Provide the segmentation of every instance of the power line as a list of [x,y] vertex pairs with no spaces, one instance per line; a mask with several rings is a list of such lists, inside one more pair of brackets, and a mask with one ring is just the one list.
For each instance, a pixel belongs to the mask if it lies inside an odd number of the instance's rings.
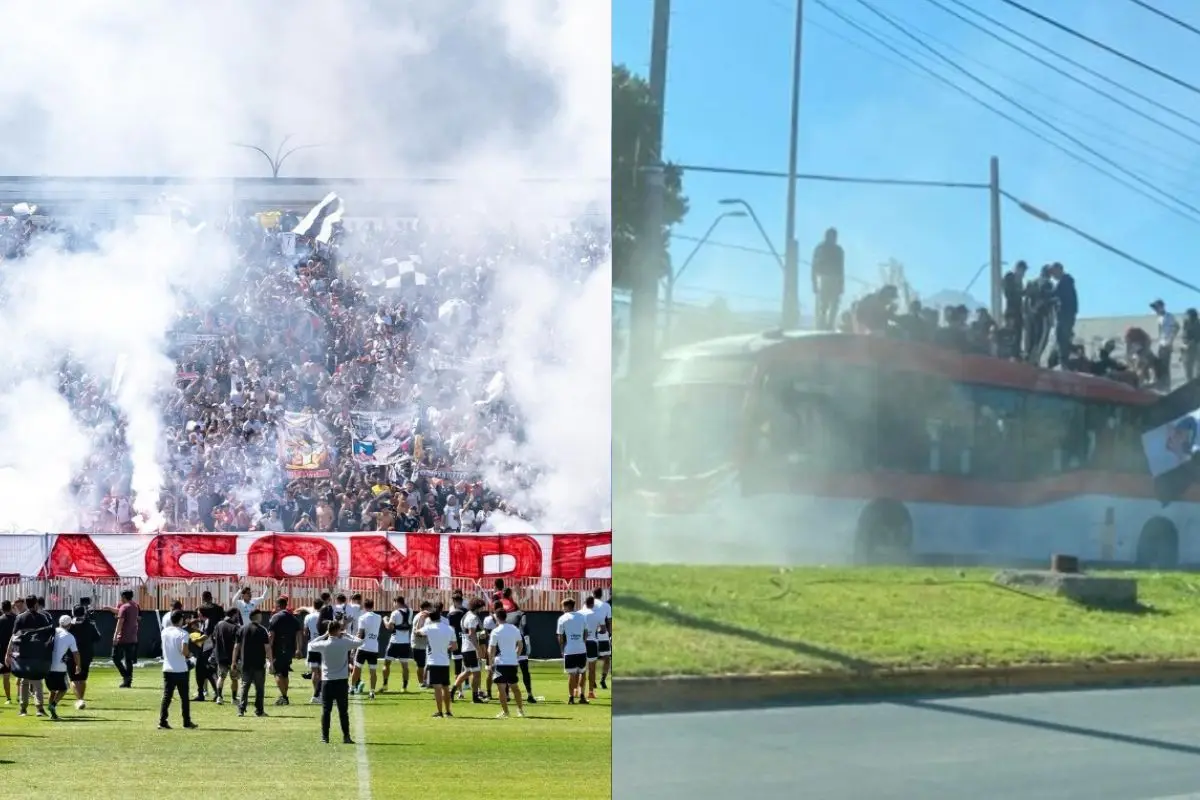
[[1000,0],[1005,4],[1017,9],[1063,32],[1088,43],[1125,61],[1139,67],[1194,93],[1200,94],[1200,87],[1142,61],[1054,19],[1027,7],[1013,0]]
[[[1152,116],[1112,94],[1084,80],[942,4],[939,0],[925,0],[930,4],[999,42],[1011,48],[1073,82],[1086,88],[1145,120],[1200,146],[1200,139]],[[953,4],[1080,70],[1143,101],[1152,106],[1182,120],[1200,127],[1200,121],[1123,84],[1076,60],[1057,52],[1048,46],[1000,21],[958,0],[946,0]]]
[[[1081,140],[1032,111],[1008,95],[977,76],[927,43],[866,0],[856,1],[941,61],[1050,129],[1136,182],[1157,193],[1167,200],[1187,209],[1200,216],[1200,209],[1164,191],[1157,186]],[[1075,159],[1097,171],[1104,174],[1163,207],[1193,222],[1200,223],[1200,217],[1192,216],[1148,193],[1114,176],[1058,143],[1026,126],[1011,116],[985,103],[987,107]],[[819,5],[848,21],[846,17],[834,11],[822,0],[815,0]],[[947,82],[958,90],[964,92],[978,102],[982,101],[951,82]],[[946,79],[939,75],[940,80]]]
[[[906,23],[911,31],[945,48],[959,57],[1001,77],[1031,93],[1036,94],[1060,105],[1079,116],[1092,121],[1094,125],[1086,128],[1088,136],[1152,162],[1163,168],[1187,174],[1190,170],[1188,166],[1164,160],[1156,151],[1161,148],[1158,144],[1126,131],[1119,131],[1129,138],[1156,152],[1148,152],[1099,133],[1112,125],[1111,121],[1094,114],[1062,104],[1056,98],[1037,86],[1011,77],[1003,71],[959,48],[911,24]],[[1046,112],[1039,112],[1048,119],[1053,120],[1062,125],[1079,128],[1078,123],[1064,121]],[[942,6],[934,0],[929,1],[956,17],[955,12]],[[959,17],[965,22],[974,25],[970,20]],[[1200,144],[1200,139],[1192,139],[1196,144]],[[876,35],[886,37],[877,31],[873,31]],[[1057,69],[1053,64],[1046,64],[1052,68]]]
[[[865,177],[798,173],[796,177],[800,180],[855,184],[964,189],[989,189],[988,183],[980,183]],[[675,168],[688,172],[723,174],[752,177],[789,178],[789,173],[779,171],[757,170],[699,165],[672,164]]]
[[1006,191],[1001,191],[1002,195],[1027,213],[1045,222],[1062,228],[1117,256],[1153,273],[1164,279],[1189,290],[1200,293],[1200,287],[1190,283],[1120,249],[1087,232],[1054,217],[1048,213]]
[[1200,35],[1200,30],[1192,25],[1141,0],[1130,0],[1130,1],[1146,10],[1183,28],[1195,34]]

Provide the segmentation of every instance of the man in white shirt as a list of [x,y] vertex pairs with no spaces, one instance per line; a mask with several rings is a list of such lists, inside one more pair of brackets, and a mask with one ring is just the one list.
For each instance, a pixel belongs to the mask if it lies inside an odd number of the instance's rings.
[[69,687],[67,664],[65,660],[68,653],[72,655],[75,671],[79,671],[79,652],[76,640],[71,631],[74,619],[68,615],[62,615],[59,619],[59,625],[54,634],[50,668],[45,684],[49,694],[48,709],[51,719],[59,720],[56,709],[58,703],[67,692]]
[[191,721],[190,711],[188,650],[189,646],[189,635],[187,630],[181,626],[185,617],[182,609],[171,613],[169,626],[162,631],[163,670],[163,693],[161,703],[159,729],[169,731],[168,715],[174,693],[179,692],[184,728],[193,729],[199,727]]
[[494,681],[499,687],[499,696],[502,709],[497,718],[508,718],[508,697],[511,690],[517,706],[517,716],[524,717],[522,697],[519,686],[518,667],[519,654],[524,645],[523,638],[519,630],[507,622],[507,612],[502,607],[493,613],[498,624],[489,637],[489,648],[494,674]]
[[362,665],[368,666],[370,687],[369,698],[375,700],[377,677],[376,667],[378,660],[382,619],[374,610],[374,600],[369,598],[362,603],[363,613],[356,619],[356,626],[362,643],[357,650],[351,685],[351,692],[361,694],[364,688],[361,679]]
[[427,674],[426,669],[428,650],[428,643],[420,631],[428,619],[433,605],[430,601],[421,601],[417,615],[412,622],[412,653],[417,669],[417,675],[419,683],[423,688],[428,688]]
[[587,677],[588,699],[595,699],[596,679],[596,670],[598,657],[598,645],[597,638],[599,630],[602,626],[602,620],[596,612],[594,595],[585,596],[584,607],[581,613],[584,617],[587,636],[585,643],[587,660]]
[[249,586],[245,586],[241,591],[239,596],[234,599],[235,606],[241,614],[241,622],[243,626],[248,625],[251,620],[251,615],[265,600],[267,596],[266,592],[257,597],[252,597],[252,591]]
[[347,626],[346,630],[349,635],[361,638],[358,626],[358,622],[363,612],[363,599],[361,593],[356,593],[351,596],[351,601],[344,606],[344,612]]
[[458,675],[451,694],[460,692],[462,685],[469,680],[472,688],[472,698],[474,703],[481,703],[480,682],[480,660],[476,642],[481,623],[480,614],[486,607],[486,603],[481,598],[474,598],[470,602],[461,622],[461,643],[460,648],[463,664],[463,672]]
[[586,647],[587,629],[583,615],[576,611],[575,599],[568,597],[562,601],[563,613],[557,621],[557,635],[564,661],[564,668],[569,677],[569,704],[575,704],[577,689],[579,704],[589,703],[584,695],[582,686],[584,673],[587,667],[587,651]]
[[1165,309],[1165,303],[1160,299],[1153,302],[1150,307],[1155,311],[1158,321],[1156,376],[1156,388],[1169,393],[1171,380],[1170,374],[1174,345],[1180,331],[1180,327],[1174,315]]
[[442,603],[435,603],[428,612],[421,612],[427,617],[422,626],[413,630],[427,642],[426,678],[434,693],[436,708],[435,717],[452,717],[451,707],[450,684],[451,653],[456,647],[453,630],[442,615],[443,607]]
[[171,617],[174,611],[180,611],[184,608],[182,602],[177,600],[173,602],[171,608],[160,617],[160,632],[171,626]]
[[607,679],[611,671],[611,658],[612,608],[610,604],[603,599],[604,593],[602,588],[596,588],[593,592],[596,612],[602,620],[603,624],[597,635],[597,648],[601,666],[600,688],[607,690]]
[[394,601],[394,609],[385,623],[385,627],[391,634],[383,668],[383,692],[387,691],[391,663],[396,660],[401,664],[402,676],[402,691],[406,692],[409,681],[409,663],[412,657],[411,635],[413,619],[413,611],[405,605],[405,597],[396,597]]
[[305,616],[303,626],[306,651],[306,662],[311,672],[311,678],[313,687],[312,704],[320,703],[321,694],[321,672],[320,668],[322,660],[321,652],[311,647],[312,642],[320,637],[320,613],[324,606],[324,601],[318,598]]

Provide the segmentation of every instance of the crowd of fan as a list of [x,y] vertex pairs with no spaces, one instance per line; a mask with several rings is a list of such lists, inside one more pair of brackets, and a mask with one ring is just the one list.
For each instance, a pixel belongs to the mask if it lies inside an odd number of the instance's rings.
[[[906,314],[899,311],[899,289],[887,285],[853,303],[841,316],[839,327],[843,332],[879,333],[941,345],[961,352],[1023,361],[1059,369],[1106,377],[1133,385],[1165,392],[1171,390],[1171,371],[1177,355],[1187,381],[1200,375],[1200,316],[1195,309],[1187,309],[1180,323],[1160,299],[1149,304],[1157,318],[1157,330],[1152,333],[1140,327],[1128,327],[1122,343],[1112,338],[1103,342],[1089,355],[1087,345],[1074,336],[1079,303],[1073,278],[1059,263],[1044,266],[1036,278],[1025,280],[1028,268],[1023,260],[1003,276],[1003,318],[997,321],[987,309],[977,308],[973,316],[966,305],[954,305],[938,310],[924,307],[918,299],[909,302]],[[1124,359],[1115,356],[1123,351]]]
[[[497,270],[519,261],[547,264],[568,278],[582,277],[606,256],[607,235],[589,225],[548,223],[540,236],[522,238],[510,231],[456,238],[451,231],[397,223],[338,224],[328,244],[297,242],[295,253],[284,235],[297,216],[289,212],[269,218],[241,213],[196,235],[228,237],[238,258],[216,304],[187,302],[172,333],[179,380],[161,399],[169,466],[158,506],[169,530],[353,531],[358,530],[439,531],[488,530],[493,512],[522,517],[538,512],[505,499],[537,477],[531,464],[484,463],[489,446],[504,437],[521,440],[521,417],[497,388],[504,365],[483,354],[507,308],[494,288]],[[59,372],[59,388],[88,429],[108,430],[75,482],[81,508],[95,509],[79,525],[86,532],[136,530],[127,421],[113,403],[111,375],[96,375],[66,358]],[[328,477],[289,480],[279,460],[278,424],[283,412],[314,412],[329,432],[336,457]],[[351,411],[392,411],[403,410],[402,456],[387,466],[364,465],[353,457]],[[8,229],[3,247],[9,258],[23,255],[49,226],[25,224]],[[95,246],[95,231],[71,230],[53,240],[60,246],[81,249]],[[387,281],[381,263],[405,263],[407,272]]]

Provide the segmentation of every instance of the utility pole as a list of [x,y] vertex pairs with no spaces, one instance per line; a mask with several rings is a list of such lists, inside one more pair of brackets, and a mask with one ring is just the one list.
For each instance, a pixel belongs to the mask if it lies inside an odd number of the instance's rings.
[[791,96],[791,123],[789,147],[787,204],[786,210],[785,243],[786,250],[783,292],[782,325],[783,329],[795,329],[799,327],[799,270],[798,245],[795,240],[798,132],[803,33],[803,0],[796,0],[795,34]]
[[990,160],[990,175],[989,186],[990,208],[990,281],[991,286],[990,301],[991,313],[994,319],[1001,320],[1002,308],[1002,269],[1001,220],[1001,200],[998,157],[993,156]]
[[639,168],[639,184],[645,195],[645,214],[640,246],[632,276],[630,303],[630,377],[639,396],[649,392],[653,379],[657,348],[657,320],[658,286],[664,248],[662,219],[664,202],[665,180],[662,152],[670,13],[670,0],[654,0],[649,86],[654,116],[649,141],[643,143],[643,152],[648,154],[648,162]]

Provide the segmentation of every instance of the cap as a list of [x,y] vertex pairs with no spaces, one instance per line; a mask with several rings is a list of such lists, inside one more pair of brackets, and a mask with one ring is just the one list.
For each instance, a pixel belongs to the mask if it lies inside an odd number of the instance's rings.
[[65,628],[70,627],[74,622],[73,618],[69,615],[62,615],[59,619],[59,626]]
[[1165,307],[1164,301],[1160,299],[1157,299],[1151,303],[1149,307],[1154,308]]

